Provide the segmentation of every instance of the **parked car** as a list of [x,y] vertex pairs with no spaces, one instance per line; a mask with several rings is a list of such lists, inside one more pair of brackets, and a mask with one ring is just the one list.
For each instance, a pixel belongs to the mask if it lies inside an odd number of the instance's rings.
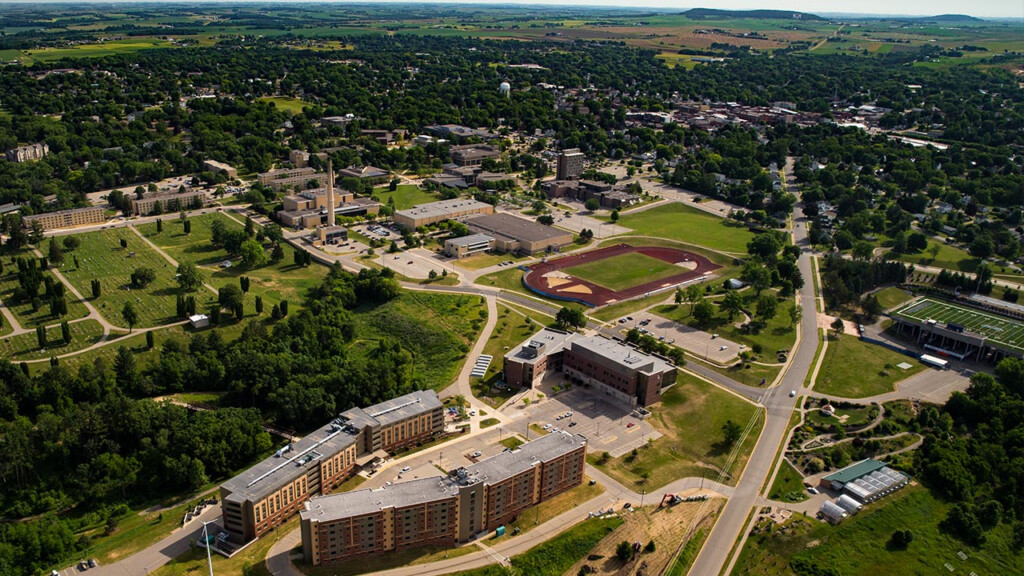
[[401,471],[404,473],[405,472],[407,472],[411,470],[411,467],[409,466],[404,466]]
[[636,425],[635,422],[631,422],[627,424],[627,428],[630,428],[635,426]]
[[478,458],[483,454],[479,451],[475,451],[475,452],[471,454],[471,457],[474,458]]

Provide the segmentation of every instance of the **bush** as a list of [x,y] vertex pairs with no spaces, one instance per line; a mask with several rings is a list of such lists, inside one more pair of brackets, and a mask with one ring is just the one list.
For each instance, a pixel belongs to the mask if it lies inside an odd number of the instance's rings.
[[631,545],[628,541],[623,540],[617,545],[616,550],[616,556],[621,562],[626,562],[630,561],[633,557],[633,549]]
[[644,548],[645,552],[650,553],[654,552],[656,550],[656,546],[652,538],[647,544]]

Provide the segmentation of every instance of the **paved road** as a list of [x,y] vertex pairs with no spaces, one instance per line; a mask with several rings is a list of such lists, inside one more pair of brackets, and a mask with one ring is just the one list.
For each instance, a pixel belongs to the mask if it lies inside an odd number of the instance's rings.
[[[778,449],[787,434],[790,417],[795,407],[795,402],[788,397],[789,390],[802,390],[803,380],[812,368],[817,345],[814,285],[811,265],[812,249],[807,240],[806,227],[808,223],[805,218],[797,217],[793,238],[802,251],[797,263],[806,282],[799,293],[799,304],[805,309],[800,328],[801,334],[791,356],[791,364],[784,372],[779,384],[767,390],[761,400],[767,409],[767,419],[761,435],[733,494],[727,503],[695,561],[689,573],[701,576],[713,576],[732,566],[729,558],[734,542],[743,534],[750,511],[755,506],[763,485],[774,466]],[[799,206],[795,214],[802,214]]]

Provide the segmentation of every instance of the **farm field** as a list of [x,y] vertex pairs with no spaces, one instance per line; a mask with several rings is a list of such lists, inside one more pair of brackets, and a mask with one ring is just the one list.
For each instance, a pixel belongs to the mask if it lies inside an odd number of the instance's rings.
[[655,405],[649,421],[663,436],[639,449],[635,457],[630,454],[606,460],[596,451],[588,453],[588,462],[627,486],[651,491],[682,477],[699,476],[716,479],[727,462],[731,448],[722,445],[722,427],[729,419],[744,427],[753,419],[754,423],[750,433],[739,447],[739,454],[721,482],[734,485],[759,435],[764,422],[764,410],[689,373],[680,372],[675,386],[663,395],[661,405]]
[[[843,335],[837,339],[830,334],[821,368],[813,389],[816,393],[849,398],[860,398],[873,396],[893,391],[897,382],[907,378],[927,368],[915,359],[881,346],[864,342],[853,336]],[[911,369],[903,370],[896,366],[904,362],[912,365]]]
[[410,184],[398,185],[395,191],[389,191],[387,186],[374,189],[373,195],[383,204],[387,205],[392,198],[394,199],[394,209],[401,210],[411,208],[417,205],[436,201],[440,198],[435,194],[425,190],[421,190],[418,186]]
[[[791,561],[818,567],[827,566],[835,574],[885,574],[889,576],[914,576],[922,574],[949,574],[948,565],[954,567],[954,574],[1002,575],[1024,573],[1024,557],[1010,550],[1010,525],[1003,523],[988,533],[987,543],[979,549],[955,539],[939,529],[939,524],[946,516],[950,505],[938,499],[922,486],[910,486],[865,508],[858,514],[834,526],[795,514],[787,524],[788,532],[777,529],[759,533],[749,539],[741,552],[731,576],[791,576],[814,573],[793,571]],[[899,529],[912,529],[913,541],[905,551],[887,545],[892,533]],[[965,560],[957,556],[957,552],[964,552]]]
[[969,331],[984,335],[993,342],[1020,351],[1024,351],[1024,323],[978,310],[931,298],[925,298],[916,301],[894,312],[894,316],[917,321],[932,319],[941,324],[951,323],[962,326]]
[[678,203],[669,203],[639,212],[622,214],[617,224],[631,229],[633,234],[663,238],[701,246],[714,250],[745,255],[747,242],[754,236],[744,225],[735,224],[697,209]]
[[[123,54],[128,54],[150,49],[166,49],[174,47],[171,42],[153,37],[137,37],[128,39],[85,44],[64,48],[53,48],[22,50],[18,51],[18,57],[24,66],[36,62],[46,62],[68,58],[92,58]],[[11,58],[5,56],[5,60]]]
[[[64,271],[65,276],[84,297],[91,298],[91,280],[98,279],[101,283],[101,296],[90,301],[108,321],[117,326],[128,328],[120,314],[127,301],[132,303],[139,318],[138,327],[148,327],[164,324],[175,320],[177,285],[174,280],[175,270],[168,262],[130,230],[119,228],[76,235],[82,244],[75,252],[79,259],[79,268]],[[145,289],[131,288],[130,274],[141,266],[153,269],[157,277]],[[118,242],[122,239],[127,241],[127,248],[122,248]]]
[[631,252],[563,269],[564,272],[615,291],[624,290],[639,285],[669,277],[685,272],[685,269],[665,261],[635,252]]

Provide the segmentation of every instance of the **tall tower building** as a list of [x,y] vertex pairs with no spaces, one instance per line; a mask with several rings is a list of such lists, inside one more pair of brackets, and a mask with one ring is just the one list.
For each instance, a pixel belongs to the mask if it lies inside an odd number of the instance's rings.
[[331,226],[335,225],[335,221],[334,217],[335,211],[334,182],[334,174],[332,160],[328,159],[327,192],[327,225]]
[[577,148],[562,150],[557,157],[556,164],[556,179],[563,180],[575,179],[583,172],[585,155]]

